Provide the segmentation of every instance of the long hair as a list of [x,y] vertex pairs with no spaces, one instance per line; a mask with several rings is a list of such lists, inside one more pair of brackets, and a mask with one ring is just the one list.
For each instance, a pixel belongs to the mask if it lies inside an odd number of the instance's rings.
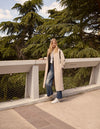
[[[50,55],[53,50],[52,46],[53,42],[53,40],[55,40],[57,45],[57,40],[54,38],[52,38],[50,42],[50,43],[49,47],[47,51],[47,55],[48,57],[49,53]],[[54,49],[54,53],[58,52],[58,48],[59,48],[56,44],[56,47]]]

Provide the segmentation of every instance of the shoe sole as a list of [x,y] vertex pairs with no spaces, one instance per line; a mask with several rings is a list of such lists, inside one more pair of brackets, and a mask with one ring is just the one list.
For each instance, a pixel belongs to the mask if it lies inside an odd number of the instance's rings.
[[59,100],[58,102],[53,102],[55,103],[50,102],[53,104],[59,103]]

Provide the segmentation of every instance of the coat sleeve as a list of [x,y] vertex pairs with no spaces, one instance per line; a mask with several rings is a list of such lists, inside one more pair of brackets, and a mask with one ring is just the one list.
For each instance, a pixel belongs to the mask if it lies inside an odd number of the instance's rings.
[[65,68],[65,57],[63,51],[61,49],[61,64],[62,68]]

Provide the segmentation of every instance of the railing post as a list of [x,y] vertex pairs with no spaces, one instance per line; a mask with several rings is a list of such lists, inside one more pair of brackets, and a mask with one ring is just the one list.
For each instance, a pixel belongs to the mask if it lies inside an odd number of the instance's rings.
[[100,84],[100,64],[98,64],[98,65],[92,68],[92,70],[89,84]]
[[39,98],[39,66],[35,65],[33,65],[29,73],[27,73],[26,78],[25,92],[25,98],[30,97],[31,99],[35,99]]

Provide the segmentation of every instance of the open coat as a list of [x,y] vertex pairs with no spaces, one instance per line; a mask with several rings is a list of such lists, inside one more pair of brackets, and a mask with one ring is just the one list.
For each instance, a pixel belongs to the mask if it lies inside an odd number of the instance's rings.
[[[62,68],[66,67],[65,66],[65,58],[63,52],[59,47],[58,50],[55,54],[54,52],[54,82],[56,91],[63,91],[64,90],[63,79],[63,72]],[[46,78],[48,73],[50,60],[50,55],[48,55],[46,59],[45,74],[44,75],[43,88],[47,87],[45,85]]]

